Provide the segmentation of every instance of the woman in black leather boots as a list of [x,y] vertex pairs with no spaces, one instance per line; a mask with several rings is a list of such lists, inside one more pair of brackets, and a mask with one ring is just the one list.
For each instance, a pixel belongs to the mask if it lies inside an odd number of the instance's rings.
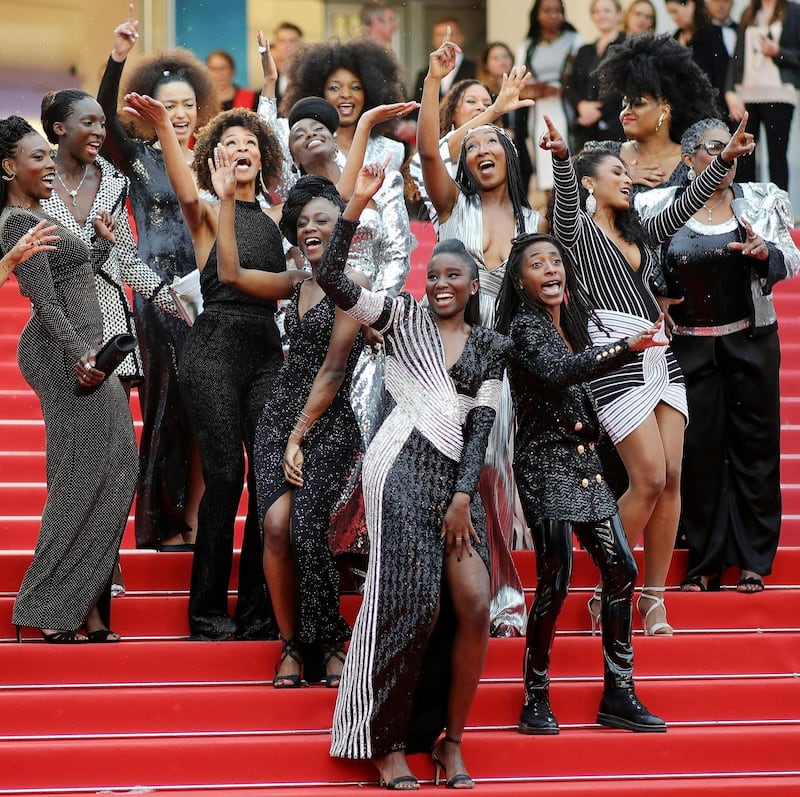
[[599,323],[577,283],[567,256],[553,237],[536,233],[523,235],[514,240],[498,302],[496,330],[512,337],[515,349],[507,367],[517,420],[514,467],[525,518],[532,532],[536,552],[538,585],[528,621],[524,673],[525,697],[518,729],[523,734],[558,734],[559,726],[549,704],[549,660],[557,619],[568,591],[572,565],[572,534],[573,530],[600,570],[603,583],[601,621],[605,673],[604,691],[596,721],[602,725],[640,732],[665,732],[666,724],[643,706],[633,690],[631,631],[632,598],[637,569],[618,516],[616,502],[603,477],[596,447],[601,429],[586,381],[611,371],[632,360],[634,352],[667,342],[660,333],[664,317],[651,327],[627,338],[609,339],[607,344],[591,347],[587,327],[589,320]]

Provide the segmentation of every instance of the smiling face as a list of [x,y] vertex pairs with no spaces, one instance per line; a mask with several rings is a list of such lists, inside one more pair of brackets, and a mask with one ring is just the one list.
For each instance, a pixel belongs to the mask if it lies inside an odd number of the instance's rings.
[[333,135],[327,127],[316,119],[307,118],[298,120],[291,128],[289,134],[289,148],[295,162],[307,172],[314,163],[332,160],[335,154],[336,147]]
[[262,165],[258,139],[254,133],[245,127],[237,126],[232,126],[227,128],[222,132],[219,143],[223,145],[234,164],[236,177],[239,184],[257,181]]
[[451,318],[463,313],[471,296],[478,290],[478,279],[472,277],[472,268],[454,253],[444,252],[431,258],[428,264],[426,282],[426,294],[430,308],[434,315],[442,319]]
[[94,163],[101,147],[106,137],[106,117],[100,105],[91,97],[86,97],[77,101],[72,107],[72,111],[62,121],[53,123],[53,130],[59,138],[59,148],[64,148],[79,161],[85,163]]
[[598,163],[594,176],[584,176],[581,180],[582,184],[588,191],[590,187],[593,189],[598,208],[605,207],[617,212],[624,211],[630,207],[632,195],[632,182],[625,164],[617,156],[610,155]]
[[[705,169],[724,148],[731,138],[730,132],[725,128],[712,128],[703,132],[700,145],[693,153],[683,155],[684,162],[699,174]],[[718,185],[718,190],[727,188],[734,180],[736,172],[737,160],[734,160],[732,167],[727,171],[725,176]]]
[[51,147],[40,134],[31,131],[17,142],[13,157],[3,159],[2,166],[5,173],[14,176],[14,189],[29,199],[36,201],[50,198],[53,192],[56,167],[51,155]]
[[564,298],[566,282],[566,273],[561,252],[555,244],[545,239],[529,244],[522,253],[520,265],[520,286],[528,300],[552,313],[554,309],[560,306]]
[[624,32],[628,35],[633,35],[655,31],[655,13],[652,5],[648,2],[635,2],[629,8],[625,15],[624,28]]
[[[650,94],[643,94],[638,97],[623,97],[623,106],[619,117],[627,139],[640,140],[654,134],[662,128],[668,135],[669,127],[669,105],[657,99]],[[659,119],[663,119],[660,124],[661,128],[659,126]]]
[[508,74],[513,66],[513,57],[509,50],[502,44],[498,44],[491,47],[486,55],[485,64],[486,71],[495,78],[502,78],[503,73]]
[[620,26],[622,18],[622,14],[618,7],[613,0],[595,0],[591,8],[591,17],[598,31],[602,34],[610,33]]
[[189,140],[194,132],[197,125],[197,102],[195,93],[191,85],[181,79],[159,84],[153,97],[163,104],[166,109],[170,121],[182,146],[188,146]]
[[467,122],[481,114],[491,104],[492,100],[490,95],[486,88],[478,84],[472,84],[463,93],[455,108],[454,117],[454,124],[457,129]]
[[319,263],[326,248],[340,213],[340,209],[324,198],[318,197],[308,202],[303,208],[297,219],[297,233],[298,245],[308,261],[313,267]]
[[473,129],[465,137],[463,146],[465,154],[466,166],[478,184],[481,190],[489,190],[505,183],[507,178],[507,164],[505,152],[500,142],[500,132],[493,127],[482,126]]
[[356,124],[364,108],[365,100],[365,94],[362,83],[358,76],[346,69],[340,68],[331,73],[325,84],[323,97],[336,108],[339,115],[339,123],[341,127],[348,127]]

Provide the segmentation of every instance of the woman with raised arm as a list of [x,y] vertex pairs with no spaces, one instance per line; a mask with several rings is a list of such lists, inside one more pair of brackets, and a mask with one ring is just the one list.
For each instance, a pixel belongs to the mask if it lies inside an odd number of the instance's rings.
[[664,317],[646,330],[592,347],[589,339],[588,322],[600,323],[577,281],[572,263],[559,243],[548,235],[522,235],[514,241],[498,303],[497,330],[510,335],[514,345],[508,370],[518,421],[513,465],[525,514],[535,540],[538,582],[528,624],[524,672],[525,698],[518,727],[519,733],[551,735],[560,731],[549,701],[549,664],[558,616],[568,593],[572,567],[572,541],[573,531],[599,569],[603,580],[602,625],[604,689],[597,723],[638,732],[662,732],[667,726],[644,707],[634,693],[631,633],[632,598],[637,569],[618,516],[616,502],[603,476],[597,448],[602,431],[596,415],[588,380],[617,370],[643,349],[667,343],[654,340]]
[[[361,211],[384,179],[381,167],[363,168],[354,193],[337,225],[318,271],[318,282],[337,304],[358,321],[376,327],[386,340],[388,396],[384,420],[364,458],[363,487],[371,549],[364,599],[355,624],[333,720],[331,755],[372,760],[387,789],[419,789],[405,753],[429,749],[436,766],[436,782],[443,768],[450,788],[473,788],[461,755],[460,743],[487,649],[489,624],[489,566],[484,513],[476,487],[499,398],[509,341],[478,325],[478,266],[459,240],[438,243],[427,270],[426,308],[405,292],[394,299],[359,287],[344,272],[348,247]],[[435,743],[443,727],[445,736]]]
[[[364,447],[350,400],[351,381],[364,342],[357,323],[334,305],[317,284],[316,273],[335,223],[344,205],[332,182],[325,178],[308,174],[296,183],[283,205],[280,229],[291,244],[299,247],[312,269],[294,289],[287,307],[285,325],[290,344],[288,354],[258,424],[255,447],[259,511],[264,530],[263,566],[283,647],[273,681],[274,688],[294,688],[323,676],[329,688],[339,687],[345,644],[351,632],[339,609],[339,577],[328,539],[333,507],[343,493]],[[222,195],[220,250],[221,273],[236,289],[255,296],[263,296],[270,288],[264,274],[240,268],[230,218],[230,196]],[[217,148],[215,181],[219,182],[232,172],[226,154]],[[347,272],[360,286],[370,284],[360,272]]]
[[[683,299],[670,310],[674,323],[672,347],[685,376],[690,419],[685,438],[681,485],[681,532],[688,546],[688,566],[681,588],[687,592],[719,588],[719,577],[728,566],[739,567],[739,592],[760,592],[772,568],[781,530],[779,342],[772,290],[779,279],[796,276],[800,268],[800,253],[790,237],[795,218],[786,192],[771,183],[735,183],[736,164],[709,199],[670,239],[663,252],[667,295]],[[690,178],[703,172],[732,137],[724,120],[707,118],[692,125],[683,136],[682,147]],[[684,188],[654,189],[637,197],[637,208],[645,218],[674,202]]]
[[50,224],[48,220],[42,219],[23,235],[19,239],[0,259],[0,287],[5,284],[18,265],[24,262],[38,252],[47,252],[56,250],[55,244],[59,241],[59,237],[56,232],[58,225]]
[[[194,639],[265,638],[275,634],[261,567],[261,525],[257,508],[253,442],[257,424],[284,358],[274,317],[277,298],[287,298],[303,272],[287,272],[280,234],[274,222],[262,211],[256,195],[277,176],[281,157],[278,142],[253,112],[241,108],[222,112],[205,125],[196,142],[195,179],[185,160],[167,109],[151,97],[127,94],[125,110],[152,125],[159,137],[167,173],[191,235],[203,294],[204,309],[191,328],[178,375],[198,441],[206,490],[200,504],[190,592],[189,623]],[[245,269],[258,271],[268,289],[259,298],[246,295],[227,283],[219,268],[216,241],[220,204],[201,199],[198,188],[216,194],[209,163],[219,145],[230,155],[235,176],[235,225],[239,256]],[[234,526],[245,474],[244,451],[248,451],[248,510],[240,559],[238,600],[235,619],[229,616],[227,595],[233,556]]]
[[[418,144],[424,182],[439,219],[439,238],[458,238],[478,264],[480,280],[480,323],[490,329],[494,323],[495,303],[502,280],[512,238],[519,234],[538,231],[541,221],[539,214],[530,208],[520,177],[517,154],[513,143],[500,127],[486,124],[468,130],[464,135],[455,180],[450,174],[441,156],[436,124],[440,80],[454,67],[455,45],[447,39],[431,56],[419,115]],[[525,547],[524,519],[515,520],[516,495],[512,470],[513,407],[506,380],[487,449],[486,464],[480,480],[479,489],[486,510],[492,561],[492,631],[498,635],[517,635],[523,632],[525,611],[521,584],[509,552],[511,547]],[[524,82],[525,70],[515,70],[510,90],[518,96],[518,83]]]
[[[135,520],[137,546],[168,551],[191,550],[203,488],[197,445],[179,388],[178,373],[190,327],[184,322],[135,294],[134,305],[137,332],[146,378],[139,388],[143,424],[140,442],[140,464]],[[131,181],[129,197],[137,231],[139,256],[158,273],[165,286],[196,268],[191,239],[176,197],[168,181],[161,148],[152,128],[129,117],[130,127],[123,126],[117,114],[120,81],[127,57],[138,38],[138,24],[131,4],[127,19],[114,29],[113,47],[98,93],[98,100],[105,114],[107,135],[103,151]],[[186,50],[172,50],[147,56],[139,60],[127,76],[126,90],[151,95],[166,105],[186,163],[192,160],[190,145],[194,133],[218,111],[211,79],[204,65]]]
[[[572,163],[564,136],[548,121],[548,130],[539,145],[553,156],[555,190],[550,222],[554,233],[575,262],[578,280],[596,308],[602,327],[590,325],[591,341],[601,344],[610,336],[632,334],[650,326],[661,314],[650,283],[659,260],[657,247],[675,233],[687,219],[707,202],[738,156],[751,153],[755,144],[742,123],[732,139],[675,203],[657,215],[642,221],[632,206],[632,181],[623,160],[605,149],[585,150]],[[680,515],[680,479],[683,433],[688,414],[683,376],[671,350],[652,347],[615,372],[591,381],[601,422],[620,455],[629,478],[629,487],[619,501],[619,512],[631,549],[644,536],[644,586],[637,603],[646,634],[671,635],[663,595]],[[588,607],[593,617],[599,615],[600,591]]]
[[[18,343],[19,371],[40,399],[47,440],[47,497],[33,560],[27,571],[14,604],[13,620],[19,637],[21,627],[37,628],[47,643],[119,642],[120,636],[108,628],[110,580],[134,495],[137,464],[136,444],[130,411],[119,379],[94,367],[102,339],[102,315],[94,284],[96,267],[109,253],[112,237],[101,221],[97,223],[98,233],[106,243],[91,253],[83,240],[62,226],[56,226],[57,240],[45,232],[51,221],[40,204],[52,194],[57,173],[49,145],[23,118],[12,116],[0,121],[0,243],[6,261],[18,262],[16,273],[21,293],[30,300],[32,312]],[[33,251],[28,258],[19,253],[22,241]]]

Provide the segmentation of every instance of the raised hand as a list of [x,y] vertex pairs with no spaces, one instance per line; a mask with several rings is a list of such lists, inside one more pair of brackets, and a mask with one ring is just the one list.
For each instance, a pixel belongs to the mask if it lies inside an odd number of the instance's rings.
[[113,34],[113,40],[112,59],[118,62],[124,61],[135,44],[139,37],[138,27],[140,23],[135,18],[135,12],[134,5],[130,4],[128,8],[128,15],[127,19],[115,28]]
[[755,140],[752,134],[746,132],[746,126],[749,116],[746,111],[739,122],[738,127],[725,147],[720,156],[725,163],[730,163],[737,158],[744,155],[753,153],[755,146]]
[[215,193],[220,200],[234,198],[237,182],[234,164],[223,144],[217,144],[212,155],[208,160],[208,165],[210,170],[212,183]]
[[98,211],[93,221],[93,226],[98,235],[114,244],[116,243],[114,232],[117,225],[116,221],[107,210],[102,209]]
[[568,157],[569,152],[567,144],[562,135],[553,124],[551,119],[546,114],[543,118],[547,128],[546,132],[540,137],[539,146],[542,150],[550,151],[553,156],[563,160]]
[[656,322],[648,329],[628,338],[628,346],[631,351],[637,351],[656,346],[666,346],[669,342],[669,337],[667,333],[667,322],[665,313],[663,311]]
[[439,48],[430,54],[428,76],[435,79],[441,80],[455,69],[455,58],[457,53],[461,52],[461,48],[456,44],[450,40],[451,28],[448,26],[442,43]]
[[9,271],[39,252],[54,251],[56,248],[55,243],[61,239],[55,234],[56,226],[43,219],[23,235],[0,261]]
[[763,238],[755,233],[751,225],[746,219],[742,218],[741,222],[745,229],[746,233],[746,242],[732,242],[728,244],[728,248],[734,250],[741,251],[743,255],[752,257],[763,261],[769,259],[769,250],[767,245]]
[[272,56],[268,40],[265,36],[263,30],[259,29],[257,33],[258,49],[261,57],[261,61],[264,78],[265,83],[270,82],[274,85],[277,81],[278,77],[278,72],[277,67]]
[[648,166],[639,165],[638,159],[635,159],[628,164],[630,177],[633,184],[643,185],[650,187],[657,187],[667,179],[667,174],[661,164],[656,164]]
[[391,159],[389,155],[382,164],[372,163],[364,165],[359,172],[354,189],[353,195],[360,200],[365,201],[371,200],[383,184],[385,176],[385,171]]
[[520,99],[520,93],[525,87],[529,72],[525,65],[512,67],[508,75],[504,73],[501,88],[493,104],[495,110],[499,116],[524,107],[533,107],[536,102],[532,99]]
[[123,112],[141,119],[147,122],[157,129],[160,124],[169,124],[169,120],[167,112],[163,104],[151,97],[146,95],[141,95],[134,93],[129,93],[124,96],[125,105],[123,108]]
[[383,122],[399,119],[419,108],[419,103],[412,101],[402,102],[380,105],[363,112],[359,120],[359,124],[369,129]]

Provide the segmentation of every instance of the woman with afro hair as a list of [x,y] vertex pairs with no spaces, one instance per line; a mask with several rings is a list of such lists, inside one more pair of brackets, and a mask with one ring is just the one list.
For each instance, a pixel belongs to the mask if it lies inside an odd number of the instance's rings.
[[683,182],[687,169],[681,158],[680,140],[686,129],[700,119],[716,115],[715,91],[706,75],[693,59],[691,51],[670,36],[642,34],[626,39],[622,44],[611,46],[596,74],[601,94],[616,93],[623,96],[620,118],[627,141],[587,142],[586,147],[598,147],[619,156],[627,166],[635,192],[668,185],[677,185]]
[[[179,318],[172,317],[139,295],[134,295],[134,312],[145,376],[139,395],[143,422],[135,520],[137,546],[168,551],[190,550],[197,522],[198,505],[203,492],[197,445],[181,395],[177,375],[190,328]],[[128,18],[114,29],[113,48],[97,95],[106,117],[106,139],[103,151],[130,180],[130,203],[138,234],[139,257],[153,268],[166,286],[196,268],[192,243],[175,195],[167,178],[162,151],[152,128],[130,116],[128,127],[123,126],[117,114],[119,87],[126,58],[139,36],[132,5]],[[190,141],[196,129],[217,113],[217,102],[208,70],[186,50],[172,50],[142,58],[128,75],[126,91],[152,95],[165,104],[177,135],[184,161],[191,161]]]
[[[256,194],[278,174],[281,155],[278,143],[254,113],[240,108],[222,112],[208,123],[198,136],[193,164],[197,185],[183,156],[180,142],[165,106],[147,95],[127,94],[125,111],[151,125],[159,137],[167,173],[191,235],[205,307],[191,328],[179,370],[180,383],[198,442],[206,489],[200,504],[189,603],[189,625],[193,639],[263,638],[274,634],[261,565],[261,527],[257,516],[253,448],[256,426],[283,359],[280,337],[274,319],[277,299],[290,297],[294,283],[305,277],[301,271],[287,272],[280,233],[274,222],[262,211]],[[217,230],[221,204],[201,199],[199,189],[217,196],[220,186],[212,180],[210,161],[218,160],[223,149],[233,164],[230,178],[235,180],[235,231],[240,260],[245,269],[262,272],[270,289],[257,298],[239,292],[217,268]],[[239,570],[239,595],[235,621],[227,614],[227,593],[233,553],[234,524],[244,481],[244,448],[247,452],[249,501]]]

